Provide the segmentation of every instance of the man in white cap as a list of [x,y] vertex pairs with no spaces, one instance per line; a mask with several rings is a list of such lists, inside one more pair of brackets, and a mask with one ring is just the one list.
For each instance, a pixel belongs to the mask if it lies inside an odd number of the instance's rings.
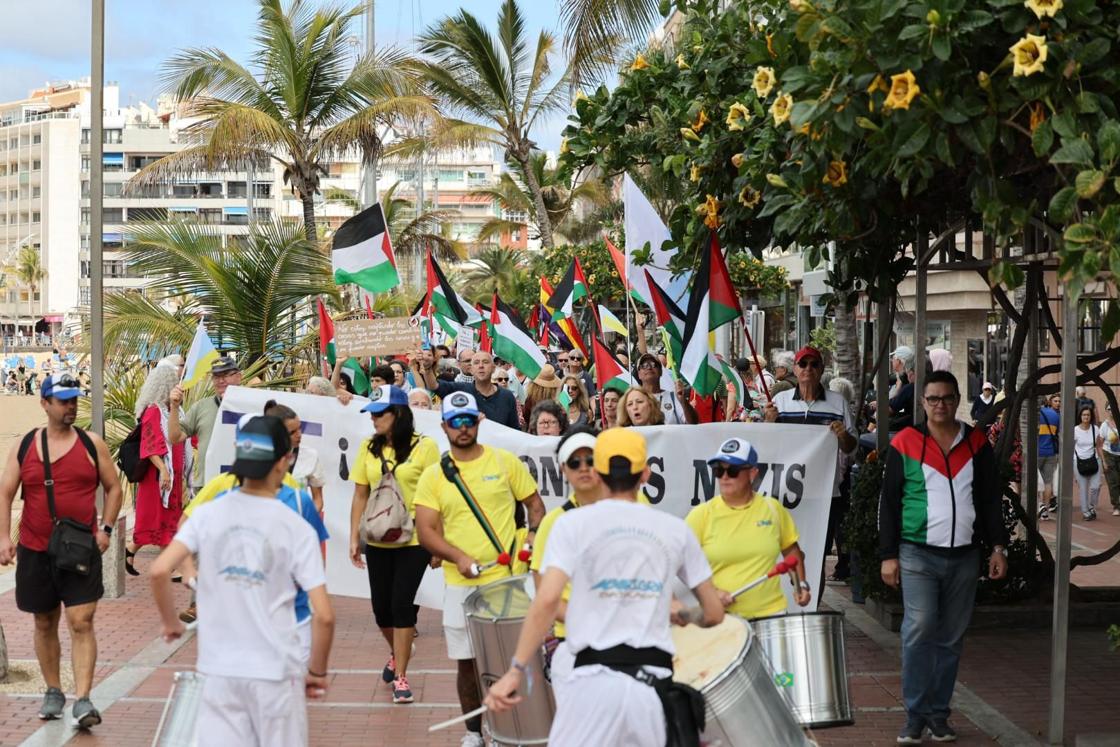
[[[475,710],[482,704],[473,652],[462,604],[475,587],[513,575],[510,560],[518,551],[515,505],[525,505],[528,514],[529,544],[546,512],[535,481],[524,464],[512,452],[478,443],[479,424],[483,418],[474,395],[455,390],[442,399],[442,426],[451,447],[439,464],[428,467],[420,477],[414,499],[416,522],[420,544],[435,557],[442,559],[446,585],[443,608],[443,622],[449,657],[458,664],[457,689],[463,713]],[[463,738],[463,747],[483,747],[480,716],[466,721],[467,734]],[[498,562],[503,553],[507,563]]]

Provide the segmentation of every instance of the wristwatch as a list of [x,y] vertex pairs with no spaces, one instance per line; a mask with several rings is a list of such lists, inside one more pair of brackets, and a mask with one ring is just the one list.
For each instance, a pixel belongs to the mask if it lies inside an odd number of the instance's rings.
[[1008,557],[1008,552],[1005,546],[998,546],[993,547],[993,552],[998,553],[1005,557]]
[[102,527],[102,531],[108,536],[112,537],[113,527],[108,524],[104,524]]
[[798,581],[798,588],[803,591],[811,591],[811,587],[809,583],[804,580]]

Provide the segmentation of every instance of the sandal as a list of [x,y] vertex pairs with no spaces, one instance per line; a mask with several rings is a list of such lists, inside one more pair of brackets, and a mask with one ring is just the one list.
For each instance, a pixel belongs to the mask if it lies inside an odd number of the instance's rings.
[[126,548],[126,553],[125,568],[127,573],[132,576],[139,576],[140,572],[136,570],[133,563],[133,559],[136,555],[136,551],[128,551]]

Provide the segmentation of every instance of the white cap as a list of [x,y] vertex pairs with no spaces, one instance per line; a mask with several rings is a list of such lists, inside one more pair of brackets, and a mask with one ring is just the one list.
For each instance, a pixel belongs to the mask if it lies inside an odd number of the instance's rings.
[[594,451],[596,441],[596,437],[589,433],[576,433],[563,441],[558,452],[558,458],[562,465],[577,451],[584,448]]

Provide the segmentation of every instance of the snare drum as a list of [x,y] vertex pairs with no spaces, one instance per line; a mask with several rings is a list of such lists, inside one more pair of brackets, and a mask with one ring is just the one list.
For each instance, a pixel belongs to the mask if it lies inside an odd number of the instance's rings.
[[842,614],[838,612],[816,612],[778,615],[750,620],[750,624],[759,648],[770,668],[775,686],[789,698],[798,722],[805,726],[818,727],[852,724],[853,720],[848,688]]
[[706,726],[701,739],[710,747],[800,747],[813,744],[803,733],[787,703],[770,683],[770,676],[759,653],[748,624],[740,618],[728,614],[720,625],[706,629],[695,626],[673,627],[672,635],[676,651],[674,659],[674,679],[701,691],[706,705]]

